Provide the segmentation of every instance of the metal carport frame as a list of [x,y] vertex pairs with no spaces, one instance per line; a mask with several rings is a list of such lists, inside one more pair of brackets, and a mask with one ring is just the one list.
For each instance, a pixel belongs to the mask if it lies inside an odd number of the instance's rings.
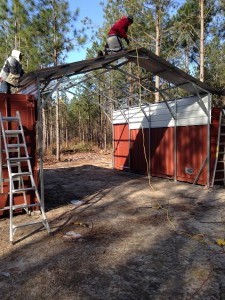
[[[135,82],[140,85],[145,82],[136,76],[125,71],[121,68],[130,62],[152,74],[152,76],[158,76],[172,85],[165,89],[156,89],[152,83],[147,82],[145,89],[149,93],[160,93],[169,110],[170,110],[166,99],[169,95],[168,91],[179,88],[191,95],[197,95],[199,98],[199,104],[208,117],[207,157],[203,164],[207,161],[208,175],[208,187],[209,185],[210,141],[210,114],[208,113],[210,109],[211,95],[219,92],[176,67],[147,49],[142,48],[126,51],[115,54],[71,63],[43,69],[28,73],[21,79],[20,84],[22,86],[21,93],[35,83],[36,87],[36,92],[38,103],[38,133],[40,165],[41,198],[44,199],[43,164],[42,141],[42,115],[41,111],[45,104],[56,90],[68,91],[73,93],[69,90],[88,80],[102,75],[112,71],[120,71],[128,77],[135,79]],[[95,74],[87,75],[76,83],[74,77],[78,75],[83,75],[98,70],[104,70],[97,75]],[[208,95],[208,107],[206,108],[199,97],[203,94]],[[42,102],[42,95],[47,92],[49,93],[45,100]],[[109,99],[119,105],[119,99]],[[171,114],[175,121],[176,128],[176,116],[170,111]],[[109,119],[109,116],[103,106],[101,107],[106,114]],[[131,95],[128,91],[127,95]],[[176,133],[174,138],[176,139]]]

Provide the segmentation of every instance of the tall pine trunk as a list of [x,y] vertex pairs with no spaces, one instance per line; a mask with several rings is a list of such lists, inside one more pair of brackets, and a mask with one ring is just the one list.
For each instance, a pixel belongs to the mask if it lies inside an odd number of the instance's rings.
[[200,12],[200,81],[204,82],[204,0],[199,0]]
[[[155,51],[156,55],[160,56],[160,9],[158,4],[156,7],[156,46]],[[160,84],[160,80],[159,76],[156,76],[155,79],[155,84],[156,90],[159,90]],[[159,96],[159,92],[156,92],[155,95],[155,102],[159,102],[160,98]]]
[[56,160],[59,161],[60,161],[60,126],[59,121],[60,123],[59,118],[59,94],[57,90],[56,108]]

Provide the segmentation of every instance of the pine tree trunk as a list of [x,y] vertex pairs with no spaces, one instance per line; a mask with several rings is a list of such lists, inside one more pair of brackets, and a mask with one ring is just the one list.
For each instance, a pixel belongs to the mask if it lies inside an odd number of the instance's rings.
[[56,109],[56,160],[59,161],[60,161],[60,126],[59,121],[60,123],[59,116],[59,93],[57,92]]
[[189,52],[188,45],[185,49],[185,71],[188,72],[189,70]]
[[[128,101],[128,105],[131,106],[133,105],[133,97],[132,99],[133,91],[133,82],[131,77],[128,77],[129,83],[129,94]],[[129,62],[129,73],[132,74],[131,62],[130,64]]]
[[79,141],[80,143],[82,140],[82,133],[81,122],[81,118],[80,109],[78,112],[78,127]]
[[200,81],[204,82],[204,0],[199,0],[200,10]]
[[46,109],[42,108],[42,112],[43,128],[43,146],[42,144],[43,149],[43,153],[45,153],[46,149],[46,144],[47,140],[46,138],[47,134],[46,129],[46,123],[45,110]]
[[68,146],[68,128],[66,124],[65,133],[65,145],[67,149]]
[[53,116],[54,116],[52,107],[51,106],[50,121],[51,119],[50,130],[50,135],[49,140],[51,146],[53,143],[54,132],[53,125]]
[[104,142],[104,148],[106,151],[107,147],[107,132],[106,127],[105,125],[105,129]]
[[99,123],[98,121],[99,131],[97,137],[98,143],[98,147],[101,148],[102,148],[102,111],[100,106],[101,102],[101,94],[99,89],[98,99],[99,105]]
[[[155,52],[159,57],[160,53],[160,10],[159,6],[157,6],[156,13],[156,50]],[[155,84],[156,90],[159,90],[160,84],[160,80],[159,76],[156,76],[155,79]],[[155,94],[155,102],[159,102],[160,99],[159,94],[157,91]]]

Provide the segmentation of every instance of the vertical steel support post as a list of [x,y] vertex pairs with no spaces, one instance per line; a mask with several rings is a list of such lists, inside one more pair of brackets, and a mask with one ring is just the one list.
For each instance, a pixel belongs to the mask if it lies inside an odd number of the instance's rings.
[[212,95],[210,94],[208,94],[208,118],[207,139],[207,186],[209,189],[210,185],[210,163],[211,157],[210,153],[211,143],[211,135],[210,131],[211,115],[211,105]]
[[114,132],[115,128],[114,130],[113,115],[113,109],[114,111],[113,107],[113,103],[112,102],[110,111],[111,115],[111,119],[112,133],[113,149],[113,154],[112,161],[113,169],[115,169],[115,134]]
[[150,103],[148,104],[149,112],[148,120],[149,126],[149,171],[148,169],[149,173],[149,176],[151,176],[151,114]]
[[2,152],[3,148],[2,150],[2,138],[1,131],[2,133],[2,129],[0,126],[0,193],[3,193],[4,177],[3,179],[3,165]]
[[115,137],[114,130],[113,115],[113,107],[111,107],[111,118],[112,122],[111,120],[112,135],[112,145],[113,151],[112,162],[113,170],[115,167]]
[[113,170],[115,167],[115,138],[114,129],[114,125],[115,124],[111,123],[112,129],[112,134],[113,148],[113,155],[112,160]]
[[[207,164],[207,182],[206,184],[209,189],[210,185],[210,144],[211,146],[210,139],[211,139],[210,132],[211,114],[211,105],[212,95],[207,91],[199,87],[197,88],[195,84],[191,83],[194,88],[196,92],[196,96],[198,97],[198,101],[197,101],[199,105],[202,109],[207,117],[207,138],[206,142],[207,150],[207,156],[201,167],[200,171],[202,170],[206,161]],[[203,102],[200,94],[199,93],[199,89],[203,91],[207,94],[207,100],[208,98],[207,105],[207,109]],[[194,185],[197,181],[197,179],[200,174],[200,172],[199,173],[194,181]]]
[[177,181],[177,99],[175,99],[175,110],[176,118],[174,118],[174,181]]
[[38,135],[38,144],[39,164],[39,173],[40,191],[40,198],[44,212],[45,210],[44,191],[44,183],[43,164],[43,128],[42,111],[43,107],[41,97],[40,86],[40,82],[38,77],[37,79],[37,86],[38,90],[37,95],[38,93],[37,102],[38,106],[37,104],[38,115],[37,113],[38,123],[37,129]]
[[[128,106],[128,136],[129,142],[128,140],[129,146],[129,150],[128,157],[129,155],[128,159],[129,167],[129,172],[131,172],[131,160],[130,156],[132,155],[130,155],[131,151],[130,153],[131,148],[130,133],[130,103]],[[128,100],[129,102],[129,99]]]

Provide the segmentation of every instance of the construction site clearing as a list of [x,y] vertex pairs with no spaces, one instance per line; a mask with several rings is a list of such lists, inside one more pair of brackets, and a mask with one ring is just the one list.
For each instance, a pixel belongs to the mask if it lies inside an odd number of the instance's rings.
[[[61,162],[48,160],[44,162],[45,209],[51,231],[50,235],[39,225],[20,228],[15,232],[15,242],[13,246],[9,243],[9,218],[1,217],[0,222],[1,238],[0,299],[7,299],[128,299],[225,299],[225,250],[224,246],[225,230],[225,196],[223,188],[210,189],[203,186],[134,174],[112,169],[112,154],[108,152],[93,152],[72,154],[62,157]],[[13,218],[22,223],[27,214],[18,214]],[[30,218],[38,219],[40,215],[33,213]]]
[[[225,133],[224,113],[222,108],[215,112],[211,105],[213,94],[221,94],[148,50],[141,48],[111,55],[39,70],[26,74],[20,82],[22,89],[18,95],[2,95],[0,118],[4,148],[1,148],[4,160],[1,164],[1,209],[4,214],[0,219],[1,241],[0,299],[114,299],[118,300],[145,299],[225,299],[225,230],[224,189],[216,186],[214,181],[225,184],[224,169],[219,168],[218,163],[224,164],[224,142],[221,138]],[[113,111],[113,118],[109,118],[114,130],[113,151],[69,154],[61,157],[61,162],[44,158],[42,148],[42,138],[43,126],[41,110],[56,90],[68,91],[78,84],[91,79],[90,73],[99,69],[99,81],[109,71],[118,71],[131,77],[139,84],[139,78],[122,69],[129,62],[171,83],[170,89],[183,89],[187,98],[173,100],[167,91],[155,89],[147,77],[143,79],[149,94],[160,92],[164,103],[131,108],[123,106],[120,98],[116,100],[117,111]],[[145,135],[149,141],[145,146],[152,160],[148,162],[141,149]],[[133,173],[147,170],[159,178]],[[108,116],[108,101],[102,103],[104,113]],[[40,95],[48,91],[48,96],[43,100]],[[167,168],[162,173],[162,161]],[[85,75],[82,79],[76,75]],[[33,199],[36,193],[37,203]],[[20,212],[27,209],[27,214]],[[152,168],[147,168],[149,162]]]

